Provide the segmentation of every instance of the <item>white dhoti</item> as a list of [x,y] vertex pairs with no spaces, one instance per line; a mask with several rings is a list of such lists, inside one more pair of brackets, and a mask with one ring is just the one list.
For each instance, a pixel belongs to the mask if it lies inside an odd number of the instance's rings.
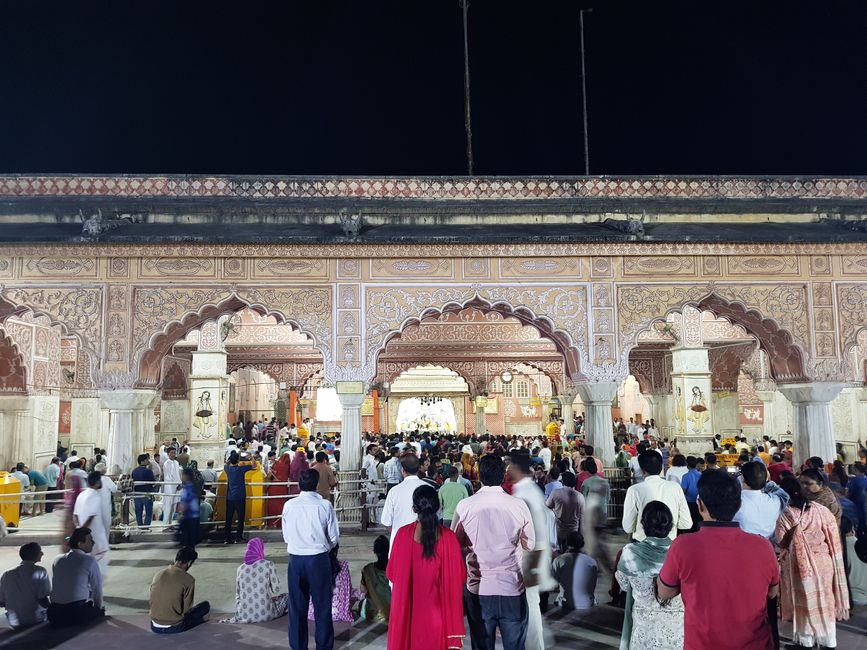
[[173,491],[171,492],[163,492],[162,497],[162,516],[165,527],[173,525],[172,522],[178,500],[177,491]]

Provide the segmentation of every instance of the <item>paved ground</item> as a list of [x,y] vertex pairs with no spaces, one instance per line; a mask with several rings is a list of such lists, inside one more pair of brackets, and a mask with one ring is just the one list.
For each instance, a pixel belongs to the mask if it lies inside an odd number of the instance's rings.
[[[0,622],[0,646],[30,650],[46,648],[83,649],[100,648],[153,649],[155,639],[148,627],[148,586],[152,575],[172,561],[176,547],[153,534],[145,541],[112,546],[111,565],[105,588],[105,600],[109,618],[87,630],[75,629],[60,633],[46,628],[15,634]],[[200,558],[191,571],[197,579],[197,599],[210,601],[213,613],[209,623],[172,639],[172,645],[175,649],[230,646],[240,648],[287,647],[286,618],[259,625],[225,625],[215,622],[234,610],[234,571],[242,561],[244,545],[203,544],[198,547]],[[618,647],[623,611],[603,604],[588,613],[567,613],[553,606],[546,615],[546,646],[551,649],[605,649]],[[336,624],[337,648],[382,649],[386,647],[387,631],[385,626],[362,623],[356,625]],[[346,531],[341,540],[341,557],[350,562],[354,585],[358,583],[361,567],[372,559],[372,544],[377,533],[353,533]],[[867,608],[859,608],[852,620],[839,627],[839,647],[851,650],[867,650]],[[35,526],[31,526],[29,535],[25,529],[8,537],[0,548],[0,571],[18,564],[17,547],[25,538],[37,537]],[[267,556],[285,571],[285,548],[276,531],[265,534]],[[599,585],[596,599],[601,603],[607,603],[608,576]],[[59,547],[45,546],[45,564],[48,568]],[[39,528],[49,528],[47,520]]]

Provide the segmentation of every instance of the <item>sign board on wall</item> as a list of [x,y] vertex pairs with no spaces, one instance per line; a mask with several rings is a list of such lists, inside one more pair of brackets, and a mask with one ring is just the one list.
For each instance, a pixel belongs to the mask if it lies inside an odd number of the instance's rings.
[[741,405],[739,413],[739,423],[744,426],[755,425],[761,425],[764,421],[764,405]]
[[360,381],[338,381],[336,384],[336,394],[365,394],[364,386],[364,382]]

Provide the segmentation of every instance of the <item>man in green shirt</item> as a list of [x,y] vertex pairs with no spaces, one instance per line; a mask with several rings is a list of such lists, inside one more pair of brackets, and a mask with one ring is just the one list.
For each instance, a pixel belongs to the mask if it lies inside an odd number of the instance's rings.
[[450,528],[452,519],[457,505],[460,501],[468,497],[467,489],[457,481],[460,474],[459,468],[453,465],[448,468],[448,478],[438,490],[440,506],[441,506],[444,526]]

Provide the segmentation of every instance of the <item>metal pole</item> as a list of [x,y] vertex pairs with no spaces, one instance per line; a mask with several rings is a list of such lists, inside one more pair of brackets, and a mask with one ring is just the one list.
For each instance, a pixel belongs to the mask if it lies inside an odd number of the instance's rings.
[[583,137],[584,152],[585,174],[589,176],[590,172],[589,149],[588,117],[587,102],[586,78],[585,57],[584,28],[584,12],[592,12],[592,9],[579,9],[580,36],[580,55],[581,75],[582,97]]
[[468,0],[459,0],[463,15],[464,64],[464,111],[465,117],[466,149],[468,172],[468,176],[473,176],[473,167],[474,169],[472,138],[471,117],[470,82],[469,56],[468,45],[468,10],[469,4]]

